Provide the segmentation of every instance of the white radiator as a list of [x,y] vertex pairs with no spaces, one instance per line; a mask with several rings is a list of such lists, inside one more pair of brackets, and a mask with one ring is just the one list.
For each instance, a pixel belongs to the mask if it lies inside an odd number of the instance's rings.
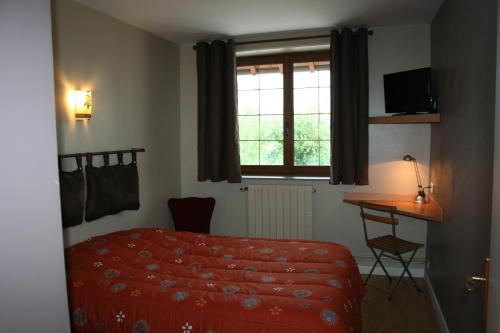
[[273,185],[248,185],[248,235],[251,237],[257,237],[277,239],[299,239],[312,240],[312,200],[313,186],[297,186],[285,185],[281,186]]

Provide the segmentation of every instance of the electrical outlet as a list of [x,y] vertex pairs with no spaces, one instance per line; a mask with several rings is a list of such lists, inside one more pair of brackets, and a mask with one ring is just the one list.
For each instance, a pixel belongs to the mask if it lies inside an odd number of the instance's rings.
[[432,182],[430,182],[430,193],[434,193],[434,183]]

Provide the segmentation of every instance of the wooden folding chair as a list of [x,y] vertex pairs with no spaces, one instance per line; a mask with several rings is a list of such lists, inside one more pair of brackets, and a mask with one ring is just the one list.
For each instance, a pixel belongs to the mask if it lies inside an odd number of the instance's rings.
[[[408,269],[417,251],[425,245],[404,240],[396,236],[396,226],[400,222],[394,216],[397,207],[374,204],[361,200],[360,205],[361,210],[360,215],[362,219],[366,243],[374,255],[376,260],[369,274],[364,283],[366,286],[378,263],[382,268],[389,281],[392,282],[392,279],[381,260],[382,257],[387,257],[401,263],[403,267],[403,271],[393,288],[389,290],[385,290],[372,286],[389,294],[389,301],[400,283],[404,283],[402,279],[406,273],[410,278],[415,288],[420,292],[420,289],[414,278]],[[391,225],[392,229],[392,234],[388,234],[383,236],[373,238],[369,238],[367,228],[367,221],[371,221]],[[366,209],[379,212],[387,216],[376,215],[365,212]],[[411,253],[409,260],[405,261],[401,255]],[[380,251],[378,255],[376,250]]]

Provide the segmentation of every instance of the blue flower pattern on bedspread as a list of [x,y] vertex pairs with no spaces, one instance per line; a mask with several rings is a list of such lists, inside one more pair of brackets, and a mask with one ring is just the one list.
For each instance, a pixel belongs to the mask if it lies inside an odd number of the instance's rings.
[[250,298],[243,300],[242,304],[245,309],[253,309],[257,307],[260,303],[261,302],[259,299],[255,298]]
[[337,323],[337,317],[336,313],[332,310],[328,309],[326,309],[321,312],[321,315],[324,321],[328,324],[333,326],[334,325]]

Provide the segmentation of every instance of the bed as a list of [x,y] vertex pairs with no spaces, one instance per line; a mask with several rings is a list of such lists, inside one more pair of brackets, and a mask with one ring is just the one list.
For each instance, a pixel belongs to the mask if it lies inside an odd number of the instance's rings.
[[117,232],[93,238],[68,248],[65,252],[72,332],[200,333],[361,333],[361,303],[365,292],[357,266],[349,250],[340,245],[326,242],[269,240],[218,236],[172,231],[165,229],[144,228]]

